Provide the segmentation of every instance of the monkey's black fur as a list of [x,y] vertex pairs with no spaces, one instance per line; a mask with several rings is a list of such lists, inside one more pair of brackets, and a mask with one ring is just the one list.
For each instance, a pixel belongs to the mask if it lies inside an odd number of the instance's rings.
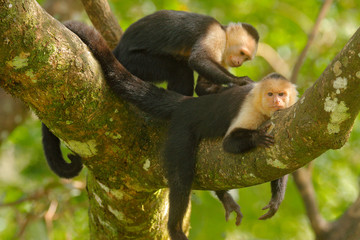
[[[145,17],[130,25],[121,38],[119,43],[113,52],[116,57],[126,69],[134,75],[145,81],[152,82],[157,82],[168,81],[168,89],[189,96],[193,96],[194,84],[193,70],[196,70],[200,75],[208,80],[213,84],[227,84],[233,82],[239,83],[240,85],[245,84],[251,81],[248,77],[235,77],[222,66],[218,62],[214,61],[201,45],[201,41],[208,33],[208,28],[214,25],[220,25],[225,32],[226,26],[222,25],[212,17],[188,12],[165,10],[161,10]],[[242,23],[243,28],[258,42],[259,36],[255,28],[251,24]],[[199,85],[196,90],[199,94],[207,94],[208,92]],[[200,83],[203,78],[199,78]]]
[[[76,22],[70,22],[65,25],[81,38],[88,46],[101,65],[107,82],[112,91],[119,97],[132,103],[142,110],[157,117],[171,120],[168,137],[166,143],[164,156],[166,173],[170,190],[170,208],[168,226],[170,235],[173,240],[187,239],[182,230],[182,221],[188,205],[196,161],[195,157],[199,141],[203,138],[207,138],[224,136],[232,120],[238,112],[242,103],[254,85],[250,84],[243,86],[235,86],[220,93],[196,98],[192,97],[186,97],[177,93],[159,88],[148,82],[143,81],[130,73],[120,64],[106,45],[105,40],[92,28],[84,24]],[[248,131],[244,130],[244,135],[240,131],[223,143],[225,149],[235,141],[238,146],[248,146],[236,149],[231,145],[232,152],[238,153],[246,151],[260,144],[261,140],[254,142],[253,133],[266,138],[266,133],[255,130]],[[286,183],[286,178],[271,182],[272,198],[267,208],[270,208],[269,212],[263,216],[263,220],[274,215],[284,196]],[[241,213],[238,206],[226,191],[218,191],[217,194],[225,207],[227,216],[231,211],[235,211],[238,215],[237,223],[241,221]],[[248,145],[249,140],[253,143]]]

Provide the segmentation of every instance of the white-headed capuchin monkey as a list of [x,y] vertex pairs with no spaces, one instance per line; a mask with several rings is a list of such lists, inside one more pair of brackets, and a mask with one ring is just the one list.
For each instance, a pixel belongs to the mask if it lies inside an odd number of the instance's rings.
[[232,23],[227,26],[222,25],[212,17],[189,12],[166,10],[161,10],[145,17],[132,24],[124,33],[113,53],[126,69],[136,76],[145,81],[152,82],[168,81],[168,89],[189,96],[193,96],[194,86],[194,69],[199,75],[198,83],[196,90],[199,96],[211,93],[220,87],[212,84],[233,84],[243,85],[253,81],[247,77],[235,77],[226,68],[240,66],[246,61],[253,59],[256,53],[259,37],[257,30],[251,25],[246,23]]
[[[65,25],[81,38],[88,46],[101,65],[107,82],[113,92],[122,99],[126,100],[135,105],[140,109],[156,117],[170,120],[170,126],[167,140],[165,144],[164,159],[164,166],[170,190],[169,196],[170,208],[169,212],[168,229],[172,240],[187,240],[182,228],[182,221],[188,205],[195,172],[196,156],[197,147],[201,139],[208,138],[224,137],[223,144],[224,150],[233,153],[242,153],[258,146],[268,147],[274,143],[274,138],[263,130],[257,129],[261,123],[269,119],[272,114],[277,110],[289,107],[297,101],[297,92],[295,86],[280,75],[275,73],[267,76],[259,82],[225,89],[218,93],[197,97],[190,97],[160,88],[148,82],[143,81],[130,73],[114,56],[105,41],[97,31],[87,25],[77,22],[70,22]],[[269,203],[265,208],[270,210],[259,219],[265,219],[274,215],[284,197],[287,177],[271,181],[272,197]],[[237,225],[241,222],[242,215],[239,207],[225,190],[216,192],[225,207],[227,217],[234,210],[237,215]]]

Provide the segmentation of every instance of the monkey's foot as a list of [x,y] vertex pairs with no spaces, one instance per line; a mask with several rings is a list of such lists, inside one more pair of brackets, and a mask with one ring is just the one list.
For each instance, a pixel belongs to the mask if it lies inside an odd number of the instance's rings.
[[263,215],[258,219],[260,220],[264,220],[272,217],[277,211],[280,205],[281,201],[282,200],[276,199],[271,199],[268,205],[261,209],[264,210],[269,209],[268,212]]
[[230,213],[234,211],[237,214],[236,219],[236,225],[239,226],[243,217],[243,216],[240,210],[240,206],[235,202],[231,195],[227,192],[224,195],[223,199],[221,200],[223,205],[225,209],[225,217],[226,221],[228,221],[230,214]]

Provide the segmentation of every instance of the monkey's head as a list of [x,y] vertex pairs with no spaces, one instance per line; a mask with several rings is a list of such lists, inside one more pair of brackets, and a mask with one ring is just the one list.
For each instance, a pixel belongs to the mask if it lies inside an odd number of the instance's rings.
[[245,61],[252,60],[255,56],[257,49],[258,45],[259,37],[257,30],[251,25],[246,23],[230,23],[226,28],[226,48],[224,54],[223,60],[227,66],[232,67],[238,67],[242,65]]
[[260,81],[256,84],[253,90],[254,98],[259,109],[263,114],[269,117],[276,111],[282,109],[287,108],[294,104],[297,100],[298,93],[296,89],[296,85],[293,84],[280,74],[276,73],[273,73],[266,76]]

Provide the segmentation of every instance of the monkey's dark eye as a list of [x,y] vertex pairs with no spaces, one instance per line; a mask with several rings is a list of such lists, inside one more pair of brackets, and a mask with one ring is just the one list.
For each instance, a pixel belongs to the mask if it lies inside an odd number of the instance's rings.
[[240,55],[243,56],[246,54],[242,51],[240,51]]
[[284,96],[284,93],[279,93],[279,96]]
[[267,95],[269,96],[273,96],[273,93],[272,92],[268,92]]

